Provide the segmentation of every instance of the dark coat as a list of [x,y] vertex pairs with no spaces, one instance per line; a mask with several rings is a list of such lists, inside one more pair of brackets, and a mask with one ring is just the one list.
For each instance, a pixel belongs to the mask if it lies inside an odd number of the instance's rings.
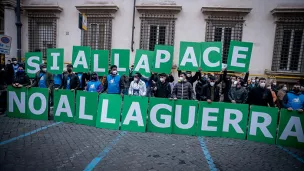
[[201,100],[202,90],[203,87],[206,83],[207,85],[207,82],[205,78],[201,78],[200,81],[199,79],[195,87],[196,98],[197,100]]
[[274,104],[272,94],[270,90],[266,88],[262,88],[258,86],[258,87],[253,87],[249,93],[248,98],[248,104],[253,105],[264,106],[268,106],[269,103],[269,106],[274,107]]
[[13,80],[13,83],[18,83],[24,86],[30,85],[31,84],[30,81],[29,77],[25,72],[21,73],[17,72],[16,75]]
[[[207,101],[208,99],[212,100],[211,97],[211,95],[212,91],[211,93],[212,87],[209,85],[211,84],[205,84],[202,89],[201,98],[200,97],[201,101]],[[214,95],[214,100],[212,101],[216,102],[219,102],[220,100],[220,91],[218,86],[217,85],[216,83],[213,87],[214,87],[213,91]]]
[[157,82],[155,88],[156,86],[157,90],[153,90],[154,94],[155,97],[162,98],[170,98],[171,96],[171,88],[168,82],[165,82],[163,83],[159,81]]
[[[224,102],[230,102],[230,100],[228,96],[229,92],[231,88],[232,82],[230,78],[227,78],[227,71],[224,71],[223,78],[225,84],[225,88],[223,89],[224,95]],[[247,72],[242,82],[241,83],[242,86],[244,86],[244,84],[247,84],[249,75],[249,72]]]
[[[45,75],[46,73],[46,86],[51,89],[53,88],[53,75],[50,73],[46,72]],[[41,71],[38,71],[35,75],[35,77],[33,81],[33,85],[32,83],[31,87],[38,87],[38,83],[39,83],[41,77],[40,76]]]
[[243,87],[239,88],[234,87],[230,89],[228,96],[230,101],[234,100],[235,101],[237,102],[235,103],[245,104],[247,102],[248,94],[247,90]]
[[74,73],[70,74],[65,74],[63,78],[62,87],[59,87],[65,89],[66,89],[67,85],[67,82],[69,76],[70,78],[70,89],[74,89],[75,90],[79,89],[80,84],[79,77]]

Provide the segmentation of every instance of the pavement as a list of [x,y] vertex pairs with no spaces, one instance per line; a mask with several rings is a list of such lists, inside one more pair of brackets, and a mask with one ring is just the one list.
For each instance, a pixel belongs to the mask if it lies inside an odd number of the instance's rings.
[[42,121],[11,118],[4,116],[0,116],[0,170],[3,171],[34,171],[32,170],[47,171],[60,170],[67,171],[71,170],[75,171],[82,170],[108,170],[112,171],[116,170],[141,171],[148,170],[152,171],[157,170],[173,170],[190,171],[198,170],[203,171],[214,170],[252,170],[256,171],[265,170],[287,170],[304,171],[304,150],[271,145],[244,140],[212,137],[201,137],[169,134],[149,133],[139,133],[101,129],[83,125],[50,121]]

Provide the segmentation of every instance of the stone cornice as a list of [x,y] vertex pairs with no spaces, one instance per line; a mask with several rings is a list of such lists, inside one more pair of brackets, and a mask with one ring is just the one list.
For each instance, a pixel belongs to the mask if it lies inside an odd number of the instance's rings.
[[232,13],[241,14],[245,16],[246,15],[251,12],[252,8],[234,8],[218,7],[202,7],[201,10],[202,13]]
[[82,13],[114,13],[118,11],[119,7],[116,5],[108,4],[110,5],[98,5],[94,4],[90,5],[91,4],[85,4],[87,5],[75,6],[78,11]]
[[178,13],[182,10],[182,6],[172,5],[137,5],[136,8],[140,13],[148,12],[152,11],[153,12],[169,12]]
[[60,12],[64,9],[63,8],[57,5],[26,5],[21,7],[23,8],[21,9],[28,11],[49,11],[56,12]]
[[300,6],[302,7],[281,7],[273,8],[275,9],[271,10],[271,14],[273,15],[284,14],[299,14],[304,15],[304,6]]

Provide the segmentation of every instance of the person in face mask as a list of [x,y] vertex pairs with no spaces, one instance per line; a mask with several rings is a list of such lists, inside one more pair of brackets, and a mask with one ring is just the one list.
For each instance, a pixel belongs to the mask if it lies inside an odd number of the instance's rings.
[[272,91],[276,92],[274,93],[277,94],[278,92],[278,88],[276,80],[272,80],[271,83],[271,87]]
[[271,84],[266,84],[267,90],[268,88],[271,92],[273,99],[274,104],[276,104],[277,98],[276,94],[272,89]]
[[[240,82],[241,77],[237,77],[236,75],[232,75],[229,77],[227,77],[227,75],[228,73],[226,68],[224,68],[223,72],[224,72],[223,76],[223,80],[225,84],[225,87],[223,89],[224,98],[224,102],[229,102],[227,103],[231,102],[231,101],[228,96],[230,90],[234,82],[239,80]],[[244,79],[243,77],[244,82],[247,82],[248,80],[249,73],[248,71],[245,75]]]
[[160,98],[170,98],[171,96],[171,87],[168,81],[167,80],[167,75],[164,73],[160,74],[159,73],[159,78],[157,82],[156,83],[156,84],[153,89],[154,96]]
[[201,101],[201,97],[202,89],[205,84],[207,84],[208,76],[206,75],[202,75],[201,77],[197,82],[197,83],[195,87],[196,99],[200,101]]
[[256,88],[256,80],[253,78],[251,78],[251,81],[249,85],[248,86],[248,91],[251,91],[255,86]]
[[248,99],[248,103],[251,105],[265,106],[269,106],[274,107],[273,99],[272,94],[270,90],[266,88],[266,79],[264,78],[260,78],[259,81],[259,86],[252,88],[253,89],[249,92]]
[[[73,71],[73,65],[69,64],[67,66],[67,73],[63,75],[62,89],[64,89],[74,91],[79,89],[80,83],[79,78]],[[59,89],[54,89],[57,90]]]
[[175,85],[172,92],[172,98],[173,96],[174,100],[179,99],[194,100],[194,93],[193,88],[190,82],[188,82],[186,78],[187,78],[186,73],[181,73],[179,76],[178,82]]
[[6,76],[6,81],[7,85],[11,85],[13,81],[13,79],[15,76],[18,70],[19,65],[16,58],[12,58],[12,63],[8,64],[7,64],[6,68],[7,78]]
[[102,89],[102,85],[100,81],[98,80],[98,76],[96,72],[93,72],[91,75],[91,79],[87,84],[86,89],[85,87],[85,91],[92,92],[96,92],[101,93]]
[[231,100],[231,103],[245,104],[247,102],[248,94],[247,90],[243,87],[242,88],[241,82],[235,81],[233,84],[232,88],[230,90],[228,95],[230,100]]
[[49,92],[50,94],[53,88],[53,76],[52,74],[47,72],[47,68],[45,64],[43,63],[41,64],[40,65],[40,69],[36,74],[32,85],[28,86],[29,88],[31,87],[48,88],[49,90]]
[[[192,72],[190,71],[186,71],[186,78],[189,83],[193,86],[193,83],[198,80],[200,80],[201,76],[201,72],[202,70],[200,67],[197,72],[196,72],[194,76],[192,76]],[[181,75],[182,73],[182,71],[180,70],[178,70],[178,75]]]
[[110,73],[107,77],[104,84],[104,90],[103,88],[102,93],[106,91],[107,89],[108,94],[121,94],[121,96],[123,96],[124,84],[124,82],[120,75],[118,75],[117,68],[117,66],[116,65],[112,65],[110,69]]
[[279,89],[277,95],[277,106],[280,110],[283,106],[283,99],[286,94],[287,90],[287,85],[285,84],[281,84],[280,86],[279,84]]
[[304,96],[300,91],[300,86],[299,84],[295,84],[293,87],[292,91],[289,92],[284,96],[283,101],[284,108],[288,109],[290,111],[296,110],[301,113],[303,112],[304,106]]
[[129,95],[140,96],[146,96],[147,91],[145,82],[141,80],[141,76],[142,77],[140,73],[136,73],[134,76],[133,80],[130,85],[129,90]]
[[23,65],[19,65],[18,70],[13,80],[13,82],[12,86],[18,88],[18,87],[22,87],[30,85],[30,80],[27,74],[25,73]]
[[220,91],[218,85],[218,83],[220,82],[216,81],[216,77],[215,76],[211,76],[208,78],[208,82],[207,84],[203,86],[201,95],[201,99],[202,101],[206,101],[210,103],[213,102],[219,102],[220,100],[220,93],[219,95]]

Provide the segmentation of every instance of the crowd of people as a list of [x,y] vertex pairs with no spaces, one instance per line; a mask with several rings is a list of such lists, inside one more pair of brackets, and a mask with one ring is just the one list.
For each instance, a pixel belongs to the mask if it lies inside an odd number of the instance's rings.
[[11,85],[16,88],[23,87],[29,88],[33,87],[48,88],[50,95],[50,105],[53,105],[53,92],[59,89],[64,89],[72,91],[79,90],[102,93],[126,95],[155,97],[162,98],[167,98],[173,100],[179,99],[205,101],[209,103],[222,101],[228,103],[244,104],[284,108],[291,110],[296,110],[303,113],[304,105],[304,87],[297,82],[289,92],[286,84],[278,85],[275,80],[268,81],[264,78],[257,77],[249,79],[249,72],[246,73],[244,78],[234,75],[228,74],[227,70],[223,69],[221,74],[202,74],[201,68],[193,75],[191,71],[183,72],[178,70],[178,78],[176,81],[172,74],[160,73],[162,74],[152,73],[150,77],[145,77],[139,72],[133,73],[133,64],[128,75],[118,75],[117,66],[112,65],[107,76],[98,76],[96,72],[91,73],[73,72],[73,67],[70,63],[66,67],[66,71],[61,74],[52,74],[47,71],[46,64],[40,64],[40,70],[36,73],[35,77],[31,82],[25,71],[24,65],[19,64],[14,57],[11,64],[4,67],[1,72],[1,80],[1,85]]

